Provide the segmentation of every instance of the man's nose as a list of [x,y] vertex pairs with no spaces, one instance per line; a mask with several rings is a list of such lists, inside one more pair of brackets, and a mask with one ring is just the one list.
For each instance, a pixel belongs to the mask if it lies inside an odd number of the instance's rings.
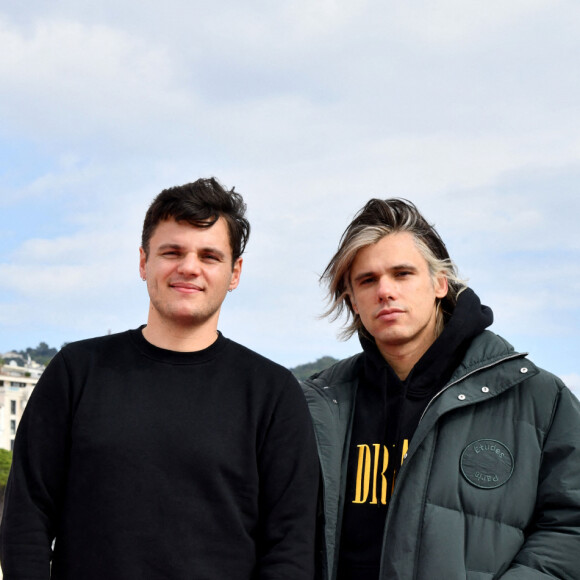
[[384,302],[395,299],[395,290],[393,281],[387,276],[382,276],[379,280],[377,288],[377,294],[379,302]]
[[197,256],[192,253],[188,253],[181,259],[179,265],[178,270],[181,274],[189,276],[195,276],[199,275],[201,268],[201,262]]

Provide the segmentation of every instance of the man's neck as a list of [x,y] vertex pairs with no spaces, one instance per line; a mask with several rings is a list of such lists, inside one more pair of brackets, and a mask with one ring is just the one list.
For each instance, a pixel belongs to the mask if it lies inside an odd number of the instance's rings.
[[179,352],[193,352],[202,350],[208,347],[216,341],[218,337],[217,326],[217,318],[214,324],[205,324],[199,327],[195,327],[190,325],[184,325],[168,324],[163,321],[157,320],[151,320],[150,316],[147,326],[143,328],[143,336],[147,341],[155,346],[168,350]]
[[405,380],[415,365],[430,347],[432,343],[413,346],[406,345],[399,347],[393,347],[387,348],[377,345],[383,357],[391,367],[401,381]]

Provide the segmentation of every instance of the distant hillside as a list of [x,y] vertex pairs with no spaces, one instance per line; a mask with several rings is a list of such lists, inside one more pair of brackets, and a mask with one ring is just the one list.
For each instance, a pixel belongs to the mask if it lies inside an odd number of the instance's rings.
[[299,381],[307,378],[313,374],[321,371],[329,367],[339,360],[329,356],[324,356],[313,362],[300,365],[290,369],[290,370]]
[[9,362],[13,360],[20,364],[24,363],[28,360],[28,356],[32,360],[42,365],[46,366],[57,353],[58,349],[48,346],[48,344],[44,342],[40,342],[36,348],[29,347],[25,350],[17,351],[13,351],[14,354],[21,355],[18,358],[7,356],[6,355],[5,362]]

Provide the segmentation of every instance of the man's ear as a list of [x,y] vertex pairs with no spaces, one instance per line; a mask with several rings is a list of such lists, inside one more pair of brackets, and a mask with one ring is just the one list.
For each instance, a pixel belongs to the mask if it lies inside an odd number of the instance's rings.
[[141,279],[144,280],[146,279],[146,266],[147,256],[143,248],[141,246],[139,249],[140,258],[139,256],[139,271]]
[[232,270],[232,275],[230,283],[228,290],[233,290],[238,286],[240,279],[242,268],[243,259],[240,257],[235,260]]
[[435,294],[437,298],[444,298],[447,294],[449,289],[447,277],[441,273],[435,280],[434,284]]

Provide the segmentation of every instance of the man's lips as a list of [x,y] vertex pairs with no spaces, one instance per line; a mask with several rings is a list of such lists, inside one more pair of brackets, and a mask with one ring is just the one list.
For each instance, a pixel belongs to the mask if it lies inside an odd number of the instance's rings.
[[189,294],[199,292],[203,290],[200,286],[190,283],[178,282],[170,283],[170,287],[176,290],[176,291]]
[[400,315],[404,313],[404,309],[398,308],[383,308],[377,313],[376,318],[385,321],[393,321],[397,319]]

